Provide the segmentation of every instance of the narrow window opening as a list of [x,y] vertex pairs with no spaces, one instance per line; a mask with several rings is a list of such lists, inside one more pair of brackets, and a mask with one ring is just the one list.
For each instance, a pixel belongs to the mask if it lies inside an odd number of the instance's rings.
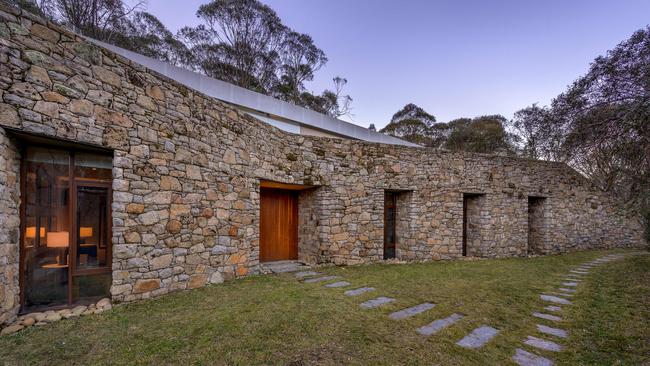
[[463,257],[477,255],[479,251],[481,235],[480,233],[481,227],[481,216],[480,212],[484,195],[485,194],[469,193],[463,193],[463,216],[462,247],[461,252]]
[[543,248],[544,220],[544,216],[546,197],[540,197],[528,196],[528,254],[543,254]]

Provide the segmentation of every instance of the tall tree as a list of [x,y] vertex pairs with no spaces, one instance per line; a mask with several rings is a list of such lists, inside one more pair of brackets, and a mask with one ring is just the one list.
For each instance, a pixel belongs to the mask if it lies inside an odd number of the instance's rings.
[[306,90],[305,83],[312,80],[315,73],[328,61],[324,52],[314,44],[313,39],[308,35],[299,33],[284,25],[274,10],[256,0],[214,0],[198,8],[197,16],[203,21],[199,26],[182,28],[179,35],[189,46],[197,69],[205,74],[228,82],[336,117],[349,113],[350,97],[341,92],[348,80],[340,77],[334,78],[334,89],[324,91],[319,95]]
[[558,153],[548,158],[566,162],[588,177],[601,188],[625,200],[631,208],[650,216],[650,26],[636,32],[627,40],[593,61],[587,73],[568,87],[566,91],[553,100],[550,107],[544,109],[544,119],[537,113],[530,113],[535,106],[519,111],[514,125],[526,125],[538,132],[534,136],[522,134],[526,145],[553,146]]

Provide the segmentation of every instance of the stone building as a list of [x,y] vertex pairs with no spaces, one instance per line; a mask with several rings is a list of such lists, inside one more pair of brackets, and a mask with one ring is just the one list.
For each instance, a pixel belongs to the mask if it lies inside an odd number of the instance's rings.
[[440,151],[354,140],[291,134],[266,124],[233,106],[197,92],[61,28],[0,2],[0,293],[0,324],[12,321],[18,312],[45,306],[67,306],[110,294],[114,302],[128,302],[258,273],[261,261],[296,259],[311,263],[357,264],[394,257],[406,260],[454,259],[464,256],[499,257],[554,253],[595,248],[643,246],[641,223],[565,164],[508,157]]

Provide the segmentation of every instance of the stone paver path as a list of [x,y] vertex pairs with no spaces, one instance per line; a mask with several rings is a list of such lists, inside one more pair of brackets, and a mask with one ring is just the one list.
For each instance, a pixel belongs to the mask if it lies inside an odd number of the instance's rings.
[[563,321],[562,320],[562,318],[558,316],[554,315],[536,312],[532,314],[532,315],[538,318],[554,321],[559,322]]
[[307,277],[321,275],[321,273],[313,271],[301,271],[303,272],[299,272],[295,273],[295,277],[299,279],[301,279]]
[[575,289],[561,288],[558,289],[561,291],[571,293],[575,293],[576,291]]
[[562,285],[570,287],[577,287],[578,285],[578,283],[576,282],[563,282]]
[[348,296],[357,296],[362,294],[366,292],[374,291],[376,289],[372,287],[362,287],[360,288],[354,289],[345,291],[344,294]]
[[436,306],[435,304],[429,303],[423,303],[418,305],[398,311],[390,314],[389,316],[391,319],[398,320],[410,317],[431,309]]
[[473,349],[480,348],[498,334],[499,330],[492,327],[486,326],[482,326],[475,329],[469,334],[459,341],[456,344],[462,347],[467,348]]
[[329,283],[331,284],[327,284],[323,287],[331,288],[335,288],[344,287],[351,285],[350,282],[344,281],[337,281],[339,282]]
[[557,328],[554,328],[539,324],[537,324],[537,329],[542,333],[543,333],[556,336],[561,338],[565,338],[568,336],[568,332],[565,330]]
[[311,278],[304,280],[304,283],[314,283],[328,281],[339,278],[338,276],[322,276],[324,277],[319,277]]
[[569,300],[555,296],[543,294],[539,296],[541,297],[540,298],[545,301],[564,305],[568,305],[572,303]]
[[524,343],[530,346],[538,348],[543,350],[550,351],[558,352],[562,350],[562,346],[554,342],[546,340],[532,336],[528,336]]
[[553,366],[554,362],[551,360],[526,351],[522,349],[516,349],[515,355],[512,358],[514,362],[521,366]]
[[455,313],[448,317],[440,319],[434,321],[429,324],[419,328],[416,331],[421,334],[427,336],[434,334],[441,330],[454,324],[459,320],[463,318],[463,315]]
[[391,302],[395,300],[396,299],[385,297],[377,297],[379,298],[372,299],[367,301],[360,304],[360,308],[361,307],[365,309],[375,308],[380,306]]

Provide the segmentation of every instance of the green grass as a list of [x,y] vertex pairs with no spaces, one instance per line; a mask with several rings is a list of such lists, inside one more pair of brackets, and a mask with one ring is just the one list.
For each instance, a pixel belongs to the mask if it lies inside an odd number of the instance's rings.
[[[112,364],[166,365],[171,364],[234,364],[329,365],[352,364],[391,365],[397,364],[484,365],[509,365],[511,356],[527,335],[538,335],[531,313],[544,307],[538,294],[554,289],[572,266],[611,253],[602,251],[524,259],[469,261],[321,268],[322,272],[339,275],[357,286],[368,285],[378,289],[374,292],[351,298],[343,295],[344,289],[328,289],[319,284],[301,284],[292,275],[258,276],[118,307],[107,313],[62,321],[43,327],[33,327],[16,335],[0,338],[0,364]],[[649,361],[650,341],[650,256],[633,256],[595,268],[576,294],[575,304],[566,310],[564,328],[571,332],[570,338],[561,342],[567,346],[564,352],[546,355],[565,365],[639,365]],[[453,344],[472,330],[483,323],[500,329],[500,334],[480,350],[465,350]],[[455,312],[467,315],[460,322],[430,337],[421,337],[414,329]],[[394,321],[387,318],[388,313],[426,301],[436,303],[436,308],[406,320]],[[361,302],[379,295],[393,297],[398,301],[376,309],[363,310],[357,305]]]

